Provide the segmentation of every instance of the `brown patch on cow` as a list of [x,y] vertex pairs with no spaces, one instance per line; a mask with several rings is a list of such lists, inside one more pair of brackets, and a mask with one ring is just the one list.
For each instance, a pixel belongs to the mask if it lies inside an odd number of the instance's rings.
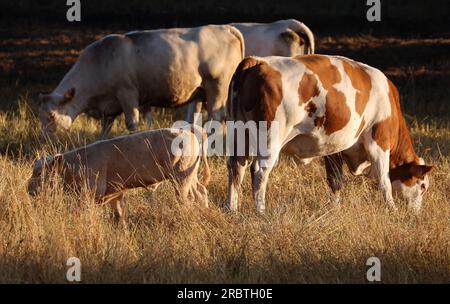
[[246,120],[262,121],[266,121],[269,129],[275,117],[275,113],[281,102],[283,97],[282,86],[282,77],[280,72],[269,66],[266,62],[257,60],[253,58],[247,58],[241,62],[235,75],[235,83],[238,89],[238,95],[239,107],[244,113]]
[[321,128],[324,123],[325,117],[323,116],[318,116],[314,119],[314,123],[315,127],[320,128]]
[[312,101],[308,103],[305,107],[305,111],[308,112],[308,116],[311,117],[312,117],[315,112],[316,112],[317,108],[317,107]]
[[298,90],[300,103],[301,104],[305,103],[309,101],[314,97],[319,95],[320,91],[317,85],[317,81],[316,77],[312,74],[306,73],[304,73],[302,78],[299,84],[299,86]]
[[391,169],[389,173],[391,181],[399,180],[405,185],[409,187],[414,186],[417,182],[419,180],[423,179],[425,176],[432,168],[431,166],[421,165],[415,162],[410,163],[406,163]]
[[346,98],[344,94],[336,89],[334,85],[341,82],[342,78],[340,73],[336,66],[332,64],[328,57],[321,55],[307,55],[301,56],[294,57],[306,66],[310,70],[317,75],[322,85],[327,90],[325,110],[326,108],[324,126],[326,135],[329,135],[344,128],[349,122],[351,115],[350,109],[346,103]]
[[357,113],[361,116],[364,111],[367,104],[372,86],[371,79],[370,77],[363,67],[359,65],[351,63],[343,59],[342,63],[346,73],[350,79],[353,87],[357,90],[355,97],[355,109]]
[[396,124],[393,121],[392,116],[389,117],[375,124],[372,128],[372,137],[383,151],[386,151],[391,148],[391,138],[393,142],[394,140],[395,142],[397,136],[394,136],[395,130],[396,129],[392,126]]
[[391,116],[375,124],[372,128],[372,137],[380,148],[384,151],[390,150],[390,168],[391,180],[400,179],[404,184],[411,183],[413,181],[407,182],[413,174],[409,173],[409,178],[406,178],[405,164],[417,164],[419,159],[413,147],[412,139],[401,111],[399,94],[397,89],[393,83],[389,80],[388,81],[389,90],[388,94],[391,110]]
[[364,117],[361,121],[360,125],[355,135],[355,138],[358,138],[363,130],[363,129],[365,126],[365,121]]
[[398,180],[402,182],[405,186],[412,187],[417,182],[417,178],[410,173],[410,169],[409,169],[411,164],[406,164],[390,169],[389,174],[391,182],[392,181]]
[[350,119],[351,113],[349,108],[346,103],[345,95],[341,91],[333,90],[328,91],[326,98],[326,103],[325,107],[326,111],[325,113],[326,117],[324,125],[326,135],[329,135],[344,128],[348,123]]

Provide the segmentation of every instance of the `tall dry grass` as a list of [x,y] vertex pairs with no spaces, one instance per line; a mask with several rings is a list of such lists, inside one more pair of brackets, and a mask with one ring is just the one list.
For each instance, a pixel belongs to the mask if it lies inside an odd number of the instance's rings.
[[[0,113],[0,255],[0,282],[65,282],[66,260],[74,255],[82,261],[82,282],[217,283],[254,283],[267,282],[278,283],[297,282],[320,283],[365,282],[368,258],[374,256],[381,260],[381,278],[383,283],[448,282],[450,277],[450,164],[450,129],[431,121],[412,121],[412,131],[418,152],[437,167],[432,175],[430,191],[425,198],[422,213],[415,215],[402,208],[397,212],[387,211],[374,183],[364,178],[346,175],[341,208],[330,204],[323,166],[317,161],[307,166],[298,166],[285,157],[271,175],[268,193],[267,216],[256,216],[251,198],[249,176],[244,181],[239,214],[230,214],[223,210],[227,187],[227,176],[225,158],[211,158],[212,179],[208,187],[211,205],[208,209],[178,203],[170,184],[165,184],[153,194],[140,189],[127,192],[126,218],[128,229],[119,229],[114,223],[109,207],[95,204],[91,194],[84,192],[78,197],[64,193],[61,186],[57,184],[36,198],[30,198],[26,191],[27,180],[31,173],[33,159],[41,155],[65,150],[94,140],[99,130],[98,123],[82,117],[78,120],[69,134],[60,134],[58,141],[49,142],[40,138],[37,120],[29,106],[27,98],[23,97],[17,112]],[[157,116],[158,126],[168,126],[173,118],[166,114]],[[117,134],[126,132],[122,121],[115,125],[113,132]]]

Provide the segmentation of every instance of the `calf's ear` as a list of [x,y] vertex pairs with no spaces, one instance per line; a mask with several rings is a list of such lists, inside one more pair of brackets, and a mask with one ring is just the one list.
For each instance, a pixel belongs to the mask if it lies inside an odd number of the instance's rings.
[[410,167],[410,173],[414,176],[421,179],[430,171],[433,169],[433,166],[422,165],[418,165],[414,164]]

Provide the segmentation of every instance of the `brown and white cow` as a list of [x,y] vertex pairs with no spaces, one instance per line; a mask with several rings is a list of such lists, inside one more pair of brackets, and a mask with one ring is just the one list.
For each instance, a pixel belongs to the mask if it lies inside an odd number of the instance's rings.
[[195,28],[179,28],[131,32],[124,35],[109,35],[95,42],[82,51],[77,61],[52,93],[41,96],[40,119],[44,133],[53,133],[57,126],[67,130],[79,114],[84,113],[102,120],[103,136],[108,134],[115,118],[124,112],[127,127],[131,132],[136,130],[139,118],[139,108],[152,106],[163,107],[178,107],[196,99],[207,100],[207,112],[216,120],[224,115],[229,83],[235,69],[245,54],[243,36],[237,29],[228,25],[209,25]]
[[[267,132],[269,151],[265,158],[258,153],[251,163],[253,190],[257,211],[265,212],[265,193],[269,175],[280,153],[284,152],[302,159],[326,156],[327,179],[334,193],[340,190],[343,160],[347,163],[352,173],[361,174],[365,168],[370,168],[370,175],[377,180],[388,206],[395,209],[392,190],[407,199],[409,207],[416,210],[420,208],[423,194],[427,191],[429,184],[427,174],[432,167],[425,165],[423,160],[415,153],[410,135],[401,111],[398,91],[391,81],[379,70],[344,57],[320,55],[307,55],[293,58],[275,57],[249,57],[244,59],[237,68],[230,87],[228,110],[233,121],[266,121],[271,128],[277,127],[277,132]],[[228,163],[229,177],[229,189],[227,203],[228,209],[237,210],[238,204],[238,193],[245,169],[251,159],[246,156],[231,156]],[[342,152],[342,158],[337,153]]]
[[[188,201],[196,200],[208,207],[207,189],[199,182],[197,175],[202,158],[204,165],[203,177],[205,185],[209,182],[210,173],[206,155],[207,143],[206,133],[200,134],[187,129],[160,129],[152,131],[147,131],[100,141],[65,153],[41,158],[35,162],[33,172],[28,184],[28,191],[30,195],[35,195],[42,191],[44,185],[53,181],[53,174],[61,175],[66,189],[80,190],[85,184],[89,190],[95,191],[95,199],[102,203],[108,203],[114,208],[117,218],[122,219],[123,197],[123,192],[127,189],[142,187],[155,190],[162,181],[167,180],[174,181],[175,190],[180,200]],[[180,149],[174,151],[173,147]]]
[[[299,55],[310,54],[314,54],[315,50],[315,42],[313,32],[303,23],[294,19],[280,20],[270,23],[232,23],[230,24],[239,30],[243,36],[245,44],[245,56],[278,56],[293,57]],[[202,108],[202,101],[189,104],[186,116],[186,121],[193,122],[194,112],[200,112]],[[147,123],[151,124],[151,115],[149,112],[146,116]]]

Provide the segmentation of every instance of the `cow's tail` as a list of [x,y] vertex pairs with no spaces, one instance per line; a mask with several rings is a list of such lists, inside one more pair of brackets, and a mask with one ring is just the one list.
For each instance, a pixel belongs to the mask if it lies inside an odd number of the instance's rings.
[[241,58],[242,60],[245,56],[245,43],[244,38],[242,34],[236,27],[229,25],[226,26],[229,27],[230,33],[232,34],[239,40],[241,49]]
[[236,70],[229,85],[227,107],[227,117],[233,120],[235,118],[238,107],[238,103],[239,87],[241,86],[246,74],[248,70],[254,67],[260,63],[257,57],[252,57],[247,57],[241,61]]
[[308,54],[314,54],[315,52],[315,41],[313,33],[305,24],[297,20],[293,20],[293,26],[292,30],[298,34],[299,36],[305,40],[307,51],[308,49]]

